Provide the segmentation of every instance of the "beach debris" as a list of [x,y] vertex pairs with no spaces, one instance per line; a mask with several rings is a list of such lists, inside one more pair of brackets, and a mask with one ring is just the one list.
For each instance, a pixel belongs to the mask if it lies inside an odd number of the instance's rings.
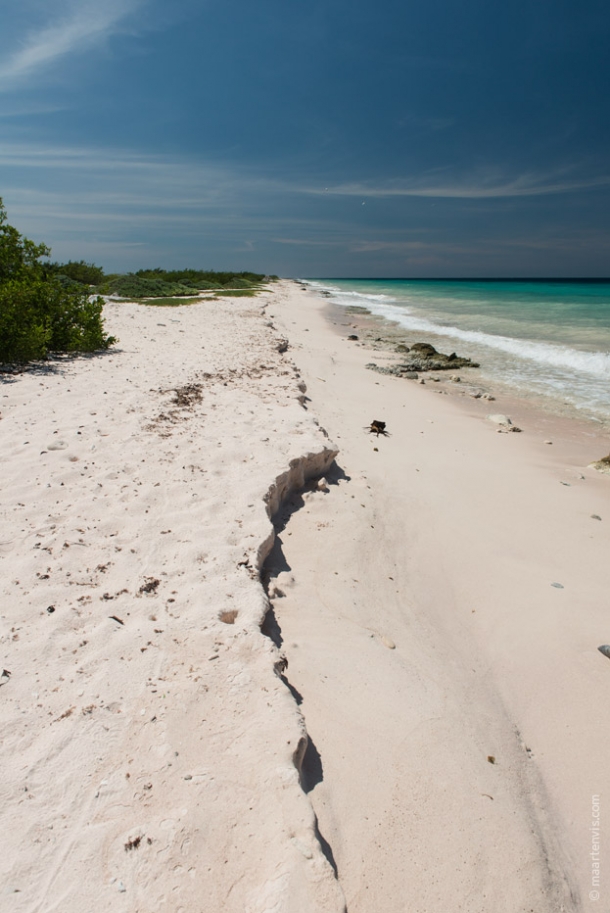
[[549,440],[545,440],[543,443],[547,445],[552,445],[553,443],[553,442]]
[[373,420],[370,425],[367,429],[370,433],[375,433],[378,437],[379,435],[388,436],[388,432],[386,430],[386,422],[378,420]]
[[605,656],[610,659],[610,645],[605,644],[598,647],[599,652],[600,652]]
[[0,686],[6,685],[10,678],[12,673],[8,670],[7,669],[3,669],[1,674],[0,675]]
[[232,625],[235,624],[235,621],[238,616],[238,611],[234,609],[229,610],[224,610],[220,612],[218,617],[221,622]]
[[141,834],[133,838],[129,838],[124,845],[124,849],[128,852],[139,847],[142,839]]
[[492,755],[488,755],[487,757],[487,761],[492,764],[496,764],[496,760],[495,756]]
[[278,353],[283,354],[288,350],[289,346],[289,342],[286,338],[282,337],[277,340],[276,350],[277,348]]
[[174,395],[171,401],[174,405],[184,408],[191,408],[202,401],[202,385],[195,383],[189,383],[181,387],[176,388],[172,391]]
[[551,583],[551,586],[558,589],[564,589],[564,587],[561,583],[555,582]]
[[385,635],[381,637],[381,641],[383,645],[387,647],[388,649],[393,650],[396,648],[394,641],[390,638]]
[[358,336],[354,334],[350,334],[347,338],[348,340],[352,341],[356,341],[360,338]]
[[593,519],[600,521],[602,520],[601,516],[600,516],[596,514],[592,514],[591,517]]
[[150,594],[155,593],[160,583],[158,579],[151,577],[145,578],[146,582],[140,587],[138,592],[141,594]]
[[108,617],[110,618],[110,619],[115,621],[121,625],[124,625],[124,621],[117,616],[116,615],[112,615]]
[[276,674],[281,677],[284,673],[288,667],[288,659],[284,654],[280,654],[279,659],[275,662],[273,667]]
[[491,414],[487,416],[487,419],[500,427],[496,430],[501,433],[510,433],[508,432],[520,433],[522,429],[513,424],[511,418],[503,414]]
[[560,484],[561,484],[566,487],[571,487],[571,483],[568,483],[564,481],[560,480]]
[[46,610],[47,613],[49,614],[53,614],[55,611],[55,606],[51,605],[49,605]]
[[603,473],[610,474],[610,453],[609,455],[600,459],[589,464],[589,467]]

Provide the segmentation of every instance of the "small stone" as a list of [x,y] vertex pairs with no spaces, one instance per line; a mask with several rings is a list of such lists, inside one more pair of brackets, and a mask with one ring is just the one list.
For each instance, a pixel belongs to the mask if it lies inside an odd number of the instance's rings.
[[386,636],[382,636],[381,640],[384,646],[386,646],[388,649],[393,650],[396,648],[394,641],[390,638]]
[[596,520],[601,521],[602,517],[596,514],[592,514],[591,517],[591,518]]
[[552,587],[560,589],[563,589],[564,587],[561,583],[555,582],[554,582],[550,584]]
[[119,881],[118,885],[117,886],[118,891],[122,893],[126,892],[126,888],[122,881]]
[[189,781],[192,780],[192,775],[188,774],[189,775],[185,775],[184,778],[185,781]]
[[552,445],[553,443],[553,442],[549,440],[545,440],[544,443],[544,444],[548,445]]
[[512,420],[507,416],[503,414],[492,414],[487,416],[488,420],[495,424],[506,427],[512,426]]
[[610,645],[602,645],[598,647],[599,652],[600,652],[605,656],[610,659]]

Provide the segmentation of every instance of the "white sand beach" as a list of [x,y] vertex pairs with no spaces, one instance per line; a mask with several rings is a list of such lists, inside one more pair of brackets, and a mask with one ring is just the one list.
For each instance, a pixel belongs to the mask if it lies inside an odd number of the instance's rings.
[[[610,739],[603,712],[610,699],[610,661],[597,647],[609,643],[610,478],[587,466],[610,450],[608,439],[591,427],[553,418],[519,402],[471,400],[446,384],[437,387],[368,371],[370,351],[347,340],[354,318],[331,324],[324,299],[285,280],[259,296],[166,309],[110,301],[105,308],[106,327],[120,342],[104,356],[53,360],[47,366],[0,379],[1,509],[0,711],[2,722],[0,861],[3,909],[16,913],[341,913],[516,913],[599,910],[610,901],[610,839],[601,839],[599,882],[595,885],[595,820],[604,836]],[[508,414],[523,433],[499,433],[490,412]],[[365,430],[375,418],[387,422],[387,438]]]

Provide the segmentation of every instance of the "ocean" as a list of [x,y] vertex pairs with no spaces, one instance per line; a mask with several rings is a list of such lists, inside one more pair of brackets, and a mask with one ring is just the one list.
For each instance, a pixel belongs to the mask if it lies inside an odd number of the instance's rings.
[[509,393],[538,401],[541,406],[555,413],[577,416],[610,426],[610,280],[412,280],[390,279],[306,279],[313,289],[326,292],[335,303],[343,306],[358,305],[401,325],[413,341],[431,342],[438,350],[467,356],[480,363],[479,377],[482,383],[499,384]]

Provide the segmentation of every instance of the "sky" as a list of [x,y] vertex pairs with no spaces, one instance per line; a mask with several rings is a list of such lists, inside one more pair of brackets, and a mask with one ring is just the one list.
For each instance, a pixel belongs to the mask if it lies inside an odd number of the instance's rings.
[[0,0],[0,191],[10,222],[31,239],[51,245],[53,260],[86,260],[120,272],[152,267],[250,270],[299,277],[429,277],[610,276],[610,7],[606,0],[503,0],[306,0]]

